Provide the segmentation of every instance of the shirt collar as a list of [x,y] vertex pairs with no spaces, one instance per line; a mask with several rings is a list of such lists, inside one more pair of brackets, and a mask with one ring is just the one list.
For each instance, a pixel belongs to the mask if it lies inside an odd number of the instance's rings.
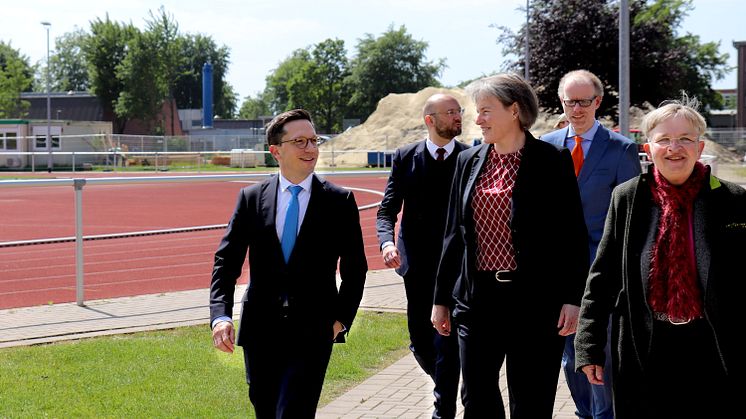
[[[426,146],[431,156],[437,158],[436,150],[441,147],[439,147],[428,138],[426,141]],[[447,144],[442,147],[446,150],[445,158],[446,157],[452,154],[455,147],[455,139],[451,139]]]
[[[593,126],[587,131],[580,136],[585,140],[591,141],[594,137],[600,126],[599,120],[595,120]],[[571,123],[568,127],[568,138],[574,138],[576,135],[573,127]]]
[[[279,181],[280,191],[283,192],[287,190],[287,188],[294,185],[281,174],[279,174]],[[310,191],[313,175],[312,173],[297,185],[301,186],[305,191]]]

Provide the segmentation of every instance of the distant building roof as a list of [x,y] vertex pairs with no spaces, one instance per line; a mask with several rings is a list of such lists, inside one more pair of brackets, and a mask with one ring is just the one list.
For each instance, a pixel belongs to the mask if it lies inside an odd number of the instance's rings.
[[[50,101],[51,119],[55,120],[92,121],[105,121],[104,116],[104,111],[99,98],[86,92],[54,92],[50,93]],[[47,93],[27,92],[21,94],[21,99],[26,100],[30,102],[30,107],[28,111],[27,119],[38,119],[43,120],[47,119]]]

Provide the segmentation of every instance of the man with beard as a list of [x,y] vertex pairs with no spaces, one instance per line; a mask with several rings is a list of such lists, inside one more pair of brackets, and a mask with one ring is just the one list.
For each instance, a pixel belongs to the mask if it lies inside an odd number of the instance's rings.
[[[377,231],[384,263],[403,277],[407,298],[408,327],[411,341],[410,349],[421,367],[434,380],[434,407],[433,418],[455,418],[460,368],[457,336],[441,336],[433,327],[430,318],[433,302],[435,278],[441,253],[450,190],[458,153],[469,147],[455,140],[461,131],[463,109],[454,97],[444,94],[435,94],[426,101],[423,110],[423,116],[428,132],[427,139],[398,148],[393,159],[391,172],[377,216]],[[395,223],[403,205],[398,237],[394,239]]]

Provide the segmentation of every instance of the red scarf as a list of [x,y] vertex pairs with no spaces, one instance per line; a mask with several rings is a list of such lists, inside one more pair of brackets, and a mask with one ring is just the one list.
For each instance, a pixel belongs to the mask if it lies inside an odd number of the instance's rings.
[[702,317],[703,296],[698,281],[693,241],[691,216],[694,200],[703,185],[707,170],[701,163],[697,162],[692,173],[684,184],[678,186],[670,184],[654,167],[654,181],[650,184],[654,203],[661,209],[656,240],[653,246],[649,283],[649,303],[653,311],[667,314],[672,319],[685,321]]

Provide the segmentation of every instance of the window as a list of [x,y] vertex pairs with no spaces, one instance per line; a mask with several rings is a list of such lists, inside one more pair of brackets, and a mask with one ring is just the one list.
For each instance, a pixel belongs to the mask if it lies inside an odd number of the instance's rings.
[[18,145],[17,142],[17,133],[13,132],[0,132],[0,150],[17,150]]
[[[46,139],[46,135],[36,135],[35,149],[40,150],[47,150]],[[60,137],[57,135],[51,135],[51,145],[52,149],[60,150]]]

